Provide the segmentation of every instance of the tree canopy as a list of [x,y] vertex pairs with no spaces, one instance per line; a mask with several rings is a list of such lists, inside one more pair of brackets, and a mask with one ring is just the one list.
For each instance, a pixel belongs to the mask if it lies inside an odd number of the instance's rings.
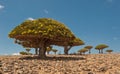
[[91,49],[94,47],[89,45],[87,46],[86,46],[83,48]]
[[59,50],[55,49],[50,50],[53,51],[56,55],[56,52]]
[[[28,41],[33,43],[34,40],[35,42],[38,38],[38,40],[43,40],[41,41],[45,40],[48,40],[49,42],[49,44],[56,45],[61,45],[61,46],[65,44],[66,42],[67,41],[68,41],[75,38],[74,34],[63,24],[55,20],[48,18],[41,18],[39,19],[34,20],[30,21],[32,20],[27,20],[25,21],[21,24],[16,27],[9,33],[9,37],[12,38],[14,38],[21,41]],[[38,42],[39,44],[40,42],[40,41]]]
[[77,51],[81,54],[86,52],[90,49],[84,48],[81,49]]
[[[108,48],[106,47],[110,47],[108,45],[104,44],[100,44],[96,46],[95,49],[99,50],[99,54],[100,53],[103,53],[103,49]],[[101,49],[101,52],[100,51]]]
[[109,53],[113,52],[113,50],[109,49],[105,51]]
[[90,45],[83,47],[86,48],[89,50],[89,55],[91,53],[91,49],[94,47]]

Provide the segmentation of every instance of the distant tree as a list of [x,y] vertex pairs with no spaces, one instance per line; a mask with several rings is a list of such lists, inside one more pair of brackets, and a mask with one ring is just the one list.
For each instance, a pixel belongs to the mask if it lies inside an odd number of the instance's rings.
[[61,55],[61,51],[59,51],[58,54]]
[[78,50],[78,53],[82,54],[86,54],[84,53],[86,52],[90,49],[85,48],[81,48],[83,49]]
[[48,55],[51,50],[52,52],[52,46],[48,46],[46,50],[46,51]]
[[22,55],[28,55],[28,53],[23,51],[19,53]]
[[105,51],[109,53],[113,52],[113,50],[109,49]]
[[30,53],[28,52],[32,49],[29,48],[26,48],[27,53]]
[[52,50],[54,53],[55,55],[58,50],[56,49],[53,49]]
[[38,50],[40,49],[37,48],[37,44],[35,44],[25,41],[20,41],[15,39],[14,42],[21,45],[25,48],[30,48],[28,49],[33,48],[35,48],[35,54],[38,55]]
[[99,53],[103,53],[103,49],[110,47],[109,46],[105,44],[100,44],[96,46],[95,49],[100,51],[99,52]]
[[36,48],[35,49],[35,55],[38,55],[38,50],[40,49]]
[[72,53],[69,54],[71,55],[76,55],[77,53],[76,52],[72,52]]
[[90,46],[86,46],[83,48],[87,48],[89,52],[90,55],[91,53],[91,48],[92,50],[93,46],[88,45]]

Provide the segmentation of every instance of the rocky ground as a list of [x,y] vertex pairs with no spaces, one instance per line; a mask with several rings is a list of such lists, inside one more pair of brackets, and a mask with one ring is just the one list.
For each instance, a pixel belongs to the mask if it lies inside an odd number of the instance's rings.
[[92,54],[90,55],[65,55],[49,55],[49,57],[45,59],[41,59],[36,56],[0,56],[0,74],[120,74],[120,54]]

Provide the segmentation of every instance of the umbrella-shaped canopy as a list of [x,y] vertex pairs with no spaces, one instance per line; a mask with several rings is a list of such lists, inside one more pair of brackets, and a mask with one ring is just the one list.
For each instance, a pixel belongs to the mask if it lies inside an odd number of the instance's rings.
[[27,20],[25,21],[21,24],[16,27],[9,33],[9,37],[11,38],[15,38],[15,39],[20,41],[27,42],[31,43],[38,44],[42,43],[42,41],[46,41],[48,43],[46,44],[53,45],[58,45],[62,46],[66,44],[66,42],[76,39],[75,38],[74,34],[64,25],[64,24],[52,19],[48,18],[39,18],[41,19],[31,20]]

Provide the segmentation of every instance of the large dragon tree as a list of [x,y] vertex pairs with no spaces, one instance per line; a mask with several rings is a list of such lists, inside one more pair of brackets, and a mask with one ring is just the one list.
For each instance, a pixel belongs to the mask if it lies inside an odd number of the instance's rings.
[[46,47],[52,45],[64,46],[68,45],[69,41],[71,41],[75,39],[76,38],[72,32],[63,24],[55,20],[48,18],[41,18],[39,19],[31,20],[27,20],[22,23],[16,27],[9,33],[9,37],[15,39],[15,42],[19,44],[24,44],[25,46],[25,44],[29,47],[35,48],[39,48],[39,56],[43,58],[47,56],[45,55],[46,49]]

